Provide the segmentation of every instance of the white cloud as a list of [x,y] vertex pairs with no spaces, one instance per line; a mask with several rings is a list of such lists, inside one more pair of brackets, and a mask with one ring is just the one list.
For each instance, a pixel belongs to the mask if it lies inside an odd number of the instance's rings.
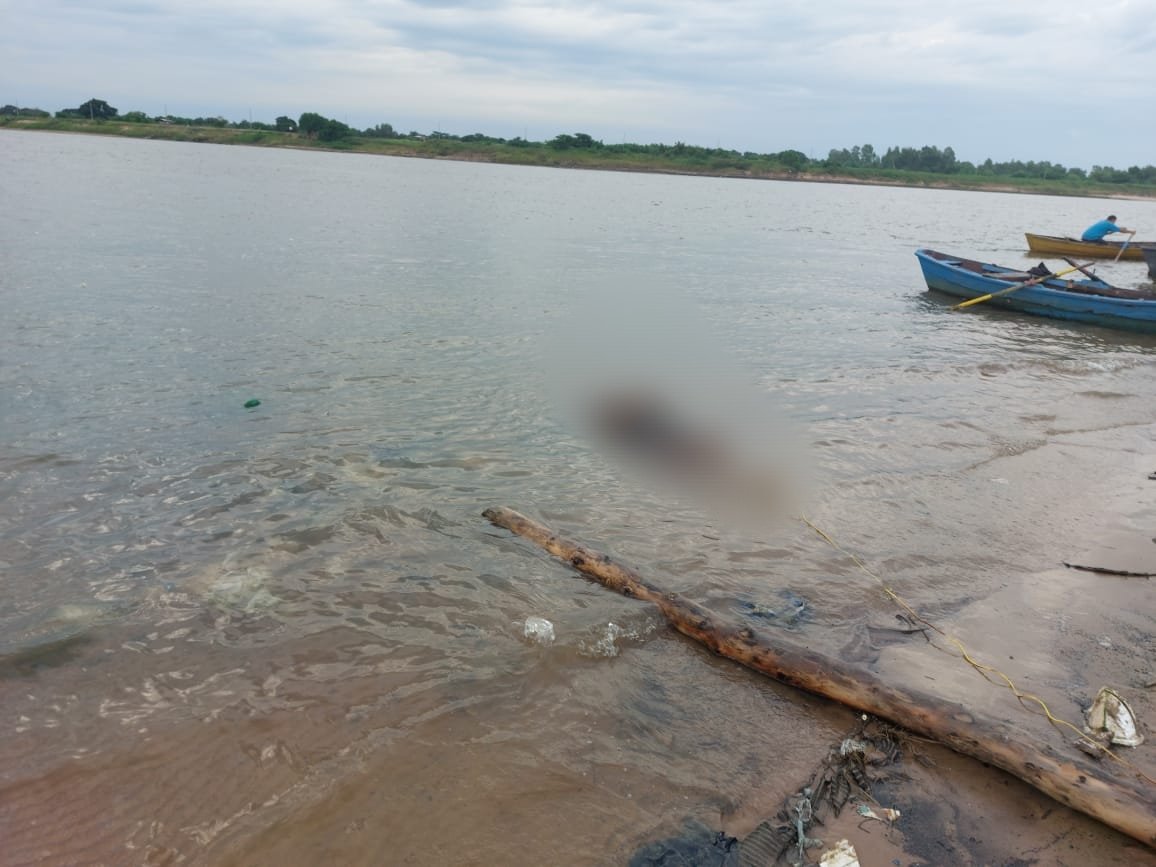
[[949,12],[908,0],[804,2],[605,0],[578,2],[462,0],[125,0],[121,2],[42,0],[35,4],[8,1],[0,49],[0,100],[56,110],[98,95],[122,110],[261,117],[316,111],[362,126],[387,121],[400,128],[546,137],[579,130],[610,140],[675,141],[766,151],[798,148],[815,156],[853,144],[953,146],[961,159],[1033,159],[1089,166],[1149,164],[1153,124],[1142,107],[1156,63],[1156,34],[1140,3],[1112,0],[1091,7],[1073,1],[965,2]]

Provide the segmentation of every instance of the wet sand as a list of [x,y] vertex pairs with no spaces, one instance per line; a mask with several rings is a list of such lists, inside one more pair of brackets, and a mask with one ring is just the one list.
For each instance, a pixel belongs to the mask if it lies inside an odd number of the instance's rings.
[[[633,609],[641,637],[612,660],[581,659],[552,647],[476,691],[470,682],[424,689],[418,669],[348,666],[365,639],[352,629],[294,641],[289,668],[282,647],[229,646],[227,641],[183,648],[183,667],[211,675],[165,674],[165,652],[187,627],[173,624],[170,643],[100,629],[68,658],[0,680],[4,705],[19,723],[4,742],[5,784],[0,788],[1,864],[318,864],[625,864],[644,843],[677,833],[689,819],[742,839],[812,777],[831,748],[858,725],[857,714],[717,659]],[[1082,707],[1105,684],[1124,694],[1151,738],[1138,749],[1118,748],[1135,767],[1156,778],[1156,687],[1152,581],[1055,567],[1015,576],[938,623],[1027,691],[1041,696],[1056,715],[1080,724]],[[907,751],[872,792],[879,803],[903,814],[890,829],[847,811],[812,829],[828,846],[845,837],[854,844],[864,865],[1156,865],[1156,852],[1058,804],[1002,772],[930,744],[918,747],[928,766]],[[1109,434],[1081,435],[1112,451],[1118,473],[1098,487],[1115,498],[1077,506],[1081,535],[1053,558],[1132,571],[1156,571],[1156,482],[1146,478],[1156,459]],[[931,649],[919,636],[880,647],[871,667],[884,678],[921,686],[1021,728],[1025,738],[1055,744],[1069,740],[953,655]],[[112,650],[140,649],[136,688],[115,687],[97,710],[78,699],[97,682],[133,683],[132,672],[104,670]],[[1051,446],[1008,459],[998,470],[1018,484],[1058,458]],[[224,637],[259,628],[260,612],[238,615]],[[89,743],[84,714],[92,731],[116,722],[122,736]],[[606,593],[574,578],[577,595]],[[1064,527],[1061,503],[1046,507]],[[621,716],[604,712],[621,702]]]
[[[963,643],[976,660],[1008,675],[1020,691],[1040,697],[1056,717],[1083,727],[1083,711],[1103,685],[1113,687],[1128,701],[1148,739],[1138,747],[1115,746],[1114,750],[1128,765],[1103,760],[1104,774],[1124,779],[1139,773],[1156,780],[1156,610],[1151,579],[1068,569],[1063,561],[1144,574],[1156,570],[1156,481],[1147,478],[1156,467],[1150,428],[1122,437],[1119,431],[1080,435],[1004,462],[998,469],[1013,486],[1038,491],[1047,504],[1043,512],[1061,528],[1072,523],[1080,528],[1050,554],[1055,566],[1030,575],[1008,575],[1003,585],[938,624]],[[874,791],[881,804],[900,809],[903,815],[890,830],[850,814],[817,834],[830,842],[846,836],[858,849],[862,864],[1060,865],[1156,865],[1155,851],[1063,806],[1007,774],[931,744],[921,751],[935,763],[927,768],[906,756],[898,777]],[[874,668],[894,682],[915,684],[1018,727],[1025,741],[1061,745],[1075,740],[1074,732],[1052,727],[1032,701],[1024,709],[995,672],[990,684],[948,645],[943,653],[930,651],[922,641],[884,646]],[[1111,453],[1115,473],[1102,479],[1095,502],[1066,500],[1039,486],[1041,475],[1055,475],[1073,441]]]
[[[339,629],[264,648],[230,641],[262,628],[260,611],[234,613],[215,643],[185,645],[179,671],[167,655],[202,614],[170,625],[166,634],[146,636],[101,627],[60,659],[0,679],[0,697],[15,724],[0,749],[7,772],[0,790],[1,864],[280,864],[624,864],[643,844],[678,832],[689,819],[742,839],[812,777],[831,748],[859,724],[856,713],[738,668],[673,634],[627,600],[612,600],[640,635],[612,659],[581,658],[564,648],[543,648],[477,690],[469,679],[427,690],[417,665],[370,664],[363,633]],[[1080,446],[1107,450],[1115,473],[1100,480],[1092,503],[1045,498],[1044,510],[1070,540],[1045,557],[1056,564],[1033,574],[1014,575],[937,622],[985,662],[1005,671],[1021,690],[1041,696],[1056,715],[1075,723],[1100,686],[1111,685],[1128,698],[1150,740],[1119,754],[1155,779],[1156,633],[1151,580],[1066,569],[1062,560],[1139,572],[1156,570],[1156,484],[1146,430],[1121,438],[1118,431],[1077,435]],[[892,828],[862,820],[850,809],[812,831],[829,845],[845,837],[857,847],[863,865],[1156,865],[1156,853],[991,768],[933,745],[924,745],[925,767],[908,751],[872,792],[879,803],[903,813]],[[879,646],[870,668],[893,683],[918,685],[1021,728],[1024,737],[1055,745],[1071,740],[950,653],[933,650],[918,635]],[[1028,490],[1061,461],[1070,440],[1006,458],[991,471]],[[604,602],[602,589],[568,577],[578,597]],[[99,707],[83,700],[96,682],[110,685]],[[542,574],[566,576],[565,567],[550,563]]]

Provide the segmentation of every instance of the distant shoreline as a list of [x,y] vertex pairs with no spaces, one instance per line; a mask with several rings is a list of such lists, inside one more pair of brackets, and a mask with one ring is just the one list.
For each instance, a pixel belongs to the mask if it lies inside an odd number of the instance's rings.
[[1033,182],[1018,184],[1004,177],[987,179],[977,175],[953,176],[930,173],[897,172],[885,177],[874,171],[855,174],[820,172],[690,168],[656,158],[630,161],[611,155],[601,155],[596,151],[564,151],[501,149],[456,141],[400,138],[379,139],[361,137],[346,141],[325,143],[303,138],[299,134],[245,129],[131,123],[109,120],[80,128],[78,122],[51,119],[13,119],[0,121],[0,129],[155,140],[388,156],[496,164],[686,176],[893,187],[1144,201],[1156,200],[1156,189],[1122,190],[1101,183],[1093,187],[1062,182]]

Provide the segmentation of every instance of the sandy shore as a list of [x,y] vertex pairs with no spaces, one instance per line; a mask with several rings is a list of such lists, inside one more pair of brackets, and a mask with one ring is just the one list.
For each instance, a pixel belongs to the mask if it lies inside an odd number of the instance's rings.
[[[1138,747],[1115,747],[1122,762],[1104,761],[1104,775],[1123,779],[1140,775],[1156,781],[1156,609],[1151,578],[1068,569],[1063,562],[1127,572],[1156,573],[1156,481],[1148,477],[1156,470],[1155,429],[1150,426],[1071,434],[1031,453],[1006,459],[997,471],[1026,491],[1037,491],[1058,526],[1079,525],[1079,534],[1047,556],[1053,563],[1032,574],[1010,576],[992,593],[979,598],[942,626],[980,662],[1006,674],[1021,692],[1039,697],[1055,717],[1082,728],[1084,710],[1102,686],[1113,687],[1128,701],[1148,739]],[[829,843],[845,837],[856,846],[863,865],[903,864],[1014,865],[1156,865],[1155,851],[1065,807],[1009,775],[931,744],[921,749],[932,764],[904,760],[900,775],[880,785],[874,793],[882,805],[899,809],[904,816],[890,828],[846,814],[815,833]],[[875,668],[888,681],[911,684],[961,702],[978,712],[1017,727],[1025,741],[1068,750],[1077,735],[1064,727],[1050,725],[1037,702],[1020,703],[995,671],[986,679],[955,652],[931,653],[923,643],[898,643],[883,649]],[[1072,501],[1040,488],[1039,477],[1065,465],[1065,452],[1076,448],[1094,451],[1115,469],[1100,479],[1086,500]]]

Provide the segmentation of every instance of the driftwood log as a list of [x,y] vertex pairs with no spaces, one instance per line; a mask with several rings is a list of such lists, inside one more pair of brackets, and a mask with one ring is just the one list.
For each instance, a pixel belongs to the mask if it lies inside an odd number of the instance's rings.
[[675,594],[662,591],[607,556],[554,534],[550,529],[508,508],[488,508],[482,515],[492,523],[529,540],[611,590],[656,605],[675,629],[718,654],[787,684],[835,700],[858,711],[869,713],[907,730],[935,740],[957,752],[1001,769],[1070,807],[1156,849],[1156,788],[1137,774],[1126,779],[1106,776],[1102,769],[1081,757],[1067,756],[1048,745],[1025,742],[1014,728],[1000,721],[977,717],[963,706],[920,691],[887,685],[869,672],[775,638],[774,642],[746,627],[721,622],[711,612]]

